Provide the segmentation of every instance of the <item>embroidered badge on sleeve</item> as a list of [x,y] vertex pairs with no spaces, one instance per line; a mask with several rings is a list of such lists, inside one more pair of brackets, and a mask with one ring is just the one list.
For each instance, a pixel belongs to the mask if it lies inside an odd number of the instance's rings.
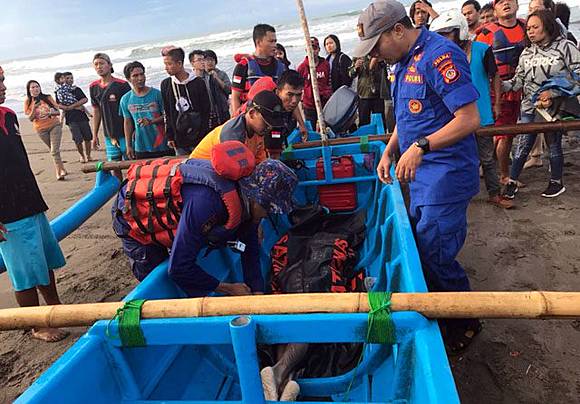
[[443,79],[446,84],[450,84],[458,80],[460,76],[460,72],[459,71],[454,64],[449,51],[439,56],[433,61],[433,65],[438,71],[442,75]]

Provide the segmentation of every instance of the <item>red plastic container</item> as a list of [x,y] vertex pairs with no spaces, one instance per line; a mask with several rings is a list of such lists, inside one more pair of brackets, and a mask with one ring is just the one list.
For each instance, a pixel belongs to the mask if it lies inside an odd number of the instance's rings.
[[[320,204],[327,207],[331,211],[350,211],[356,209],[357,205],[357,192],[355,182],[348,184],[326,185],[318,186],[319,200]],[[355,176],[355,166],[352,156],[331,157],[333,178],[350,178]],[[316,166],[317,172],[317,179],[325,179],[323,159],[319,159]]]

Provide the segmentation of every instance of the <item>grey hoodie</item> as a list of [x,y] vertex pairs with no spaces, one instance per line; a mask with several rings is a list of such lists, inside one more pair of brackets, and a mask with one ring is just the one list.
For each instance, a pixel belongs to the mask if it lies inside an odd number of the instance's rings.
[[549,79],[556,76],[569,76],[572,71],[580,76],[580,50],[571,42],[562,37],[559,37],[544,47],[533,44],[525,49],[520,56],[519,61],[514,77],[511,79],[502,83],[502,87],[503,91],[517,91],[523,88],[524,95],[521,106],[522,112],[529,113],[534,113],[535,107],[531,100],[533,95],[537,92],[543,83]]

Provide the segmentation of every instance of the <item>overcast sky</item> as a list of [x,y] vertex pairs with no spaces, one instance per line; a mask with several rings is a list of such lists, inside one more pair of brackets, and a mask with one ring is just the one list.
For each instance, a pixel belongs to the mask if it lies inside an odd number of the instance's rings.
[[[281,23],[298,19],[295,0],[98,0],[1,0],[0,27],[0,61],[67,51],[87,49],[127,43],[202,34],[238,28],[249,28],[258,22]],[[304,0],[309,18],[365,8],[371,0]]]

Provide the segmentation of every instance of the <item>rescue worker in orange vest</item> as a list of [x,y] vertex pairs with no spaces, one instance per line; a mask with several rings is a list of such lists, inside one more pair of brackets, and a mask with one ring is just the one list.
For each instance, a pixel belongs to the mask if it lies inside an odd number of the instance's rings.
[[[166,165],[169,169],[177,167],[181,178],[177,193],[173,189],[167,192],[168,198],[161,202],[156,199],[166,192],[152,190],[156,200],[154,208],[139,209],[130,195],[136,192],[131,180],[121,189],[113,206],[113,227],[117,236],[122,239],[124,252],[129,258],[134,275],[141,281],[157,266],[169,257],[168,276],[190,297],[205,296],[212,292],[228,295],[243,295],[263,293],[264,283],[261,272],[258,227],[261,220],[271,214],[289,213],[293,207],[292,195],[298,181],[296,174],[280,161],[268,159],[256,166],[250,174],[234,181],[221,174],[215,163],[227,160],[228,156],[240,152],[252,157],[251,152],[238,142],[227,142],[235,146],[211,161],[191,159],[177,166]],[[222,282],[199,265],[197,260],[204,247],[216,248],[227,246],[240,253],[244,283],[232,283]],[[166,206],[181,200],[181,211],[177,216],[178,223],[168,227],[171,207]],[[240,166],[252,168],[255,163],[244,156]],[[154,184],[148,177],[141,184]],[[154,231],[147,234],[148,227],[157,227]],[[163,184],[168,176],[159,178]],[[171,239],[164,237],[169,232]],[[132,167],[127,178],[131,178]]]
[[265,141],[281,139],[284,122],[284,107],[279,97],[271,91],[264,90],[258,93],[249,103],[245,113],[238,116],[217,127],[207,134],[192,152],[189,158],[210,160],[212,147],[225,141],[234,140],[242,142],[253,152],[257,163],[264,161],[267,157]]

